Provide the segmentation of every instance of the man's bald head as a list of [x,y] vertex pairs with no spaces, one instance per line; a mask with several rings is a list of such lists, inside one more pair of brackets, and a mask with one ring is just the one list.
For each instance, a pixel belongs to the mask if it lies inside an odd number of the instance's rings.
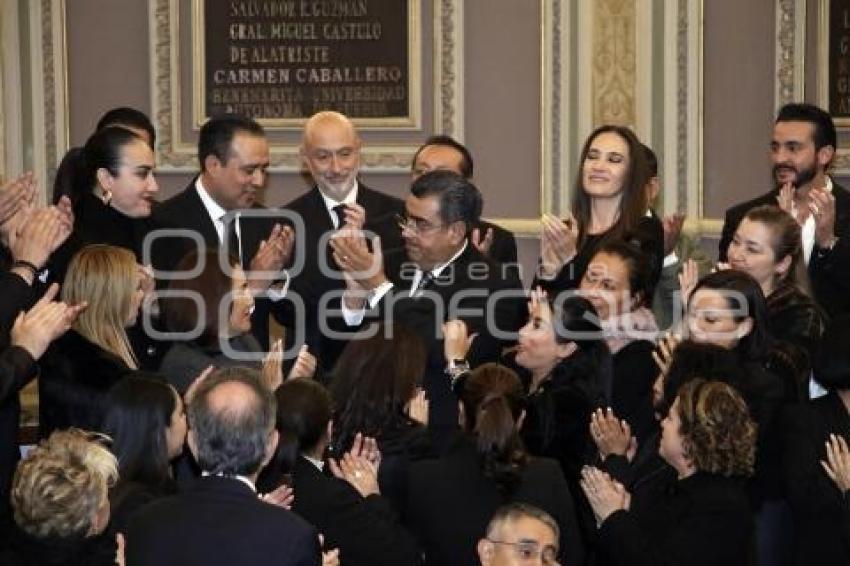
[[301,155],[304,164],[311,174],[319,189],[326,195],[334,200],[341,201],[345,198],[354,186],[360,167],[360,157],[361,141],[353,123],[343,114],[333,111],[322,111],[309,118],[305,124],[302,138]]
[[270,439],[274,430],[276,407],[274,396],[261,382],[259,372],[241,367],[233,367],[214,372],[199,386],[189,404],[190,447],[203,471],[214,474],[254,476],[268,460]]

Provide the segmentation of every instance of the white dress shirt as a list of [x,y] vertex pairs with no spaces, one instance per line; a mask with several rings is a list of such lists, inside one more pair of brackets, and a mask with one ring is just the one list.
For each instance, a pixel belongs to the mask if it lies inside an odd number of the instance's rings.
[[355,180],[353,187],[342,201],[338,201],[328,196],[320,190],[320,193],[325,204],[327,210],[335,229],[339,229],[339,220],[334,209],[338,205],[343,204],[347,205],[356,204],[357,195],[359,186],[357,180]]

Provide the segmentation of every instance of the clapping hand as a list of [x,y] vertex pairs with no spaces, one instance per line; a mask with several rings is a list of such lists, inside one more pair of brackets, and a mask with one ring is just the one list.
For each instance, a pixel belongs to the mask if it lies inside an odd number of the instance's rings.
[[409,402],[406,408],[407,415],[414,421],[426,427],[428,423],[429,407],[429,402],[426,396],[426,392],[422,389],[417,389],[417,390],[413,397]]
[[781,209],[793,217],[794,215],[794,203],[795,189],[792,183],[789,181],[782,185],[782,186],[779,190],[779,194],[776,196],[777,204]]
[[356,203],[346,203],[345,208],[343,222],[341,228],[358,231],[363,229],[366,221],[366,212],[364,207]]
[[377,450],[377,443],[373,438],[363,437],[359,432],[355,437],[352,449],[339,460],[329,459],[328,464],[334,476],[347,482],[359,492],[363,498],[380,493],[378,482],[378,471],[380,464],[380,454]]
[[295,237],[293,229],[289,226],[283,226],[275,224],[268,238],[260,242],[259,247],[255,255],[251,260],[249,268],[249,283],[252,289],[261,291],[266,289],[278,275],[290,258],[293,250]]
[[78,316],[86,307],[86,303],[71,306],[59,301],[52,301],[57,296],[59,285],[54,282],[48,289],[42,298],[28,311],[18,315],[11,330],[11,343],[25,349],[35,361],[42,356],[51,342],[66,332],[71,326]]
[[613,480],[605,473],[593,467],[582,468],[580,484],[591,506],[598,526],[602,524],[610,515],[619,510],[628,510],[630,505],[630,495],[623,485]]
[[674,334],[667,334],[658,341],[656,349],[653,349],[652,356],[662,375],[666,377],[672,363],[673,358],[673,354],[676,348],[681,341],[679,337]]
[[827,461],[821,461],[821,464],[829,478],[833,481],[840,491],[845,495],[850,489],[850,450],[844,438],[840,435],[832,434],[826,444]]
[[315,374],[317,366],[317,361],[314,355],[308,351],[308,347],[306,344],[301,346],[297,357],[286,379],[294,379],[303,378],[308,379],[312,378]]
[[563,220],[550,214],[546,214],[542,217],[541,254],[541,262],[540,269],[542,277],[551,279],[559,273],[562,267],[576,255],[578,236],[578,222],[570,214]]
[[591,414],[590,427],[591,436],[597,447],[602,460],[613,454],[624,456],[630,461],[634,458],[637,448],[637,439],[632,435],[628,423],[624,420],[618,420],[610,406],[607,410],[598,409]]
[[480,228],[473,229],[471,237],[471,242],[475,248],[483,254],[488,255],[494,239],[494,232],[492,227],[488,227],[483,237],[482,237]]
[[261,371],[261,378],[263,383],[270,391],[274,392],[283,382],[282,368],[283,352],[282,340],[278,339],[273,344],[270,350],[263,361]]
[[665,216],[662,221],[664,249],[665,256],[669,255],[675,250],[678,243],[685,218],[685,214],[677,213],[676,214]]
[[699,279],[699,271],[697,263],[694,260],[690,259],[683,264],[682,269],[678,277],[682,299],[682,305],[686,308],[692,293]]
[[813,189],[809,192],[809,208],[815,220],[815,238],[819,247],[824,248],[831,246],[835,236],[834,228],[835,222],[835,199],[834,195],[823,188]]
[[260,499],[268,503],[291,510],[295,497],[293,488],[287,484],[282,484],[272,491],[268,493],[259,495]]
[[454,319],[443,324],[442,329],[444,337],[444,355],[446,360],[450,362],[453,360],[465,359],[473,341],[478,334],[469,335],[467,327],[464,321],[458,319]]

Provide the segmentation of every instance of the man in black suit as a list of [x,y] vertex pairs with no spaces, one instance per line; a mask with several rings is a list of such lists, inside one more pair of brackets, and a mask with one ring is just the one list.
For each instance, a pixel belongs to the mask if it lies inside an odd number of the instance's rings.
[[[290,293],[304,302],[304,323],[311,351],[318,357],[322,367],[330,369],[338,356],[344,343],[323,336],[317,320],[324,315],[321,308],[322,299],[330,292],[341,292],[344,288],[343,278],[330,254],[327,239],[342,226],[366,230],[380,236],[385,250],[401,247],[401,238],[394,217],[403,211],[403,201],[369,188],[358,179],[360,167],[362,142],[352,122],[342,114],[324,110],[312,116],[305,124],[300,152],[305,167],[310,173],[315,183],[311,189],[282,208],[301,217],[303,230],[298,230],[299,249],[305,252],[303,268],[299,273],[291,272],[292,278]],[[278,320],[286,326],[292,324],[292,319],[287,323],[285,313],[277,311]]]
[[463,362],[444,359],[442,327],[447,320],[460,319],[466,324],[469,335],[477,334],[465,362],[472,366],[499,360],[503,347],[513,341],[511,333],[516,332],[524,321],[525,300],[520,281],[512,274],[503,272],[500,265],[482,254],[468,239],[480,216],[482,195],[472,183],[451,171],[432,171],[415,180],[405,203],[405,217],[400,219],[405,248],[388,254],[384,263],[378,241],[373,243],[371,252],[363,236],[349,231],[341,233],[331,240],[334,258],[346,274],[347,288],[340,307],[346,326],[357,327],[362,324],[368,307],[372,314],[381,311],[384,318],[406,326],[421,336],[430,350],[424,385],[430,400],[429,427],[436,428],[457,426],[457,405],[446,372]]
[[780,205],[794,216],[802,228],[804,254],[816,301],[832,316],[850,312],[850,192],[832,181],[827,172],[836,150],[836,131],[831,116],[818,107],[808,104],[789,104],[781,108],[776,120],[771,147],[774,178],[778,187],[768,193],[727,210],[720,245],[720,261],[725,262],[729,245],[741,220],[751,208],[762,205]]
[[[199,238],[202,246],[217,249],[224,247],[230,254],[238,257],[248,276],[251,288],[257,292],[266,292],[271,282],[271,274],[279,272],[290,255],[293,245],[293,231],[274,222],[272,213],[256,202],[258,192],[264,187],[270,161],[268,144],[263,128],[251,119],[235,115],[225,115],[212,118],[202,126],[199,137],[198,154],[201,171],[182,192],[167,200],[154,209],[153,220],[158,228],[185,230]],[[184,237],[158,236],[152,248],[153,264],[158,271],[169,271],[199,243]],[[258,300],[252,326],[261,344],[268,346],[267,303]],[[277,301],[283,297],[272,288],[269,294]],[[165,278],[158,272],[157,278],[161,283]]]
[[481,566],[512,566],[524,563],[527,556],[532,556],[535,561],[539,556],[543,564],[553,564],[557,561],[560,532],[558,524],[548,513],[534,506],[522,503],[510,503],[498,509],[488,525],[485,536],[476,545]]
[[[436,135],[428,138],[414,155],[411,168],[413,180],[428,172],[435,170],[447,170],[455,172],[468,180],[472,179],[474,172],[474,163],[470,153],[466,147],[448,135]],[[480,251],[498,263],[517,266],[517,244],[513,233],[501,227],[484,220],[479,220],[471,235],[470,241]]]
[[189,422],[188,445],[204,474],[192,487],[178,494],[152,503],[141,510],[132,518],[126,534],[127,564],[164,566],[265,565],[317,566],[321,562],[318,534],[315,529],[290,511],[262,500],[256,493],[255,483],[260,470],[269,462],[277,446],[278,434],[275,428],[276,402],[271,392],[262,385],[258,373],[244,368],[235,367],[216,372],[200,384],[189,402],[188,413]]

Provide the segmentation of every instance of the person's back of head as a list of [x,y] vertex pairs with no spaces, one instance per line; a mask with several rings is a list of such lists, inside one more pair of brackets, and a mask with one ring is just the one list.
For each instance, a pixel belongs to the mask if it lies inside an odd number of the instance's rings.
[[416,177],[428,172],[426,171],[417,172],[417,164],[420,154],[427,148],[435,146],[449,148],[455,152],[459,157],[458,167],[456,172],[469,181],[474,175],[474,163],[471,154],[467,148],[462,144],[449,135],[440,134],[428,137],[424,143],[419,147],[412,160],[412,168]]
[[686,340],[676,345],[670,365],[663,379],[662,395],[656,408],[659,415],[666,415],[669,408],[675,400],[679,390],[685,383],[698,378],[725,382],[734,385],[740,384],[744,377],[739,361],[734,352],[717,345]]
[[138,268],[134,254],[127,249],[101,244],[94,244],[85,247],[75,254],[68,267],[61,289],[62,300],[70,304],[87,304],[74,323],[73,328],[88,340],[120,358],[131,368],[136,368],[137,364],[124,328],[134,320],[138,313],[139,304],[134,301],[138,293]]
[[484,538],[480,539],[477,546],[478,554],[482,566],[507,566],[523,563],[531,559],[548,566],[556,564],[560,534],[559,526],[552,516],[537,507],[522,503],[510,503],[499,508],[488,523]]
[[516,488],[528,458],[518,433],[524,406],[524,393],[522,385],[515,372],[498,364],[488,363],[480,366],[463,379],[459,395],[462,421],[465,429],[475,440],[484,475],[494,481],[502,494],[508,495]]
[[332,402],[329,392],[320,384],[308,379],[294,379],[286,382],[277,389],[275,393],[277,400],[277,427],[280,434],[278,453],[281,465],[286,470],[291,471],[299,454],[312,453],[329,441],[328,426],[332,417]]
[[279,437],[275,429],[276,403],[274,396],[261,382],[259,372],[243,367],[233,367],[215,371],[196,388],[188,407],[189,430],[188,437],[189,446],[202,471],[213,475],[254,477],[273,455]]
[[330,389],[335,405],[334,424],[334,450],[340,453],[347,451],[358,431],[381,442],[388,432],[394,432],[411,424],[405,412],[405,408],[412,398],[425,370],[427,352],[422,339],[401,324],[372,326],[349,341],[335,365]]
[[[118,461],[121,482],[136,482],[156,488],[163,486],[170,478],[169,462],[178,448],[169,446],[169,434],[173,416],[178,408],[182,414],[182,403],[173,388],[154,374],[145,375],[141,373],[122,379],[110,388],[105,401],[106,412],[101,430],[112,439],[111,449]],[[182,426],[179,436],[185,436],[185,422],[181,420]]]
[[105,528],[109,517],[108,490],[118,477],[116,458],[91,435],[75,428],[63,431],[57,431],[30,452],[19,464],[13,480],[11,500],[15,524],[25,533],[39,539],[80,539],[100,533]]

